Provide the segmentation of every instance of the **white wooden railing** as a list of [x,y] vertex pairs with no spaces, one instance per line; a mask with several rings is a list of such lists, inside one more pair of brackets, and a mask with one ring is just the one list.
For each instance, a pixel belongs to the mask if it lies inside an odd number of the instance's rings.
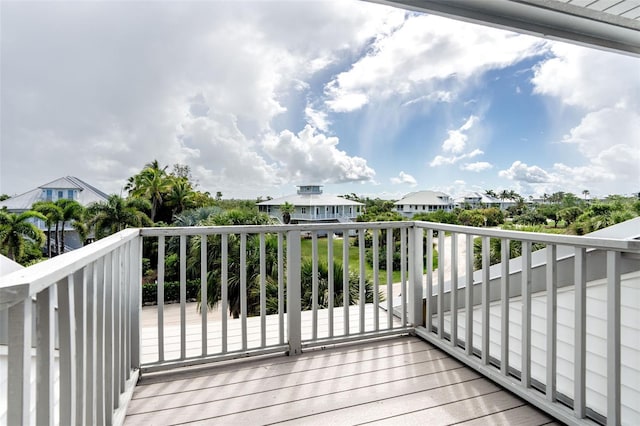
[[[140,262],[141,250],[139,230],[126,230],[76,251],[65,254],[0,278],[0,310],[8,310],[8,345],[5,363],[8,387],[0,392],[6,411],[7,425],[50,424],[111,424],[123,421],[128,400],[137,380],[139,365]],[[36,341],[32,343],[32,329],[35,322]]]
[[[0,278],[0,309],[9,311],[7,424],[52,423],[119,423],[139,374],[178,367],[261,354],[278,353],[298,354],[306,348],[396,334],[415,333],[566,423],[586,423],[586,416],[611,424],[631,423],[633,419],[622,419],[621,334],[621,276],[640,269],[639,241],[547,235],[483,229],[421,222],[392,222],[301,225],[130,229],[70,253]],[[606,410],[597,409],[587,396],[587,283],[600,279],[606,281]],[[558,289],[564,286],[574,290],[573,392],[558,388]],[[215,271],[222,285],[217,312],[202,308],[196,323],[188,321],[186,293],[187,269],[201,278],[200,299],[206,301],[211,261],[220,266]],[[158,293],[153,324],[140,324],[143,245],[157,247]],[[179,258],[180,312],[178,325],[165,322],[165,311],[174,307],[164,304],[165,256],[174,246]],[[343,279],[333,278],[334,235],[355,235],[358,243],[358,304],[349,304],[349,239],[342,239]],[[530,300],[542,290],[545,303],[545,375],[532,374],[532,327],[536,327]],[[382,282],[392,282],[392,267],[380,271],[375,261],[370,277],[365,274],[365,239],[370,234],[374,259],[378,259],[378,247],[385,246],[386,265],[391,265],[396,250],[394,240],[399,240],[400,272],[397,294]],[[308,311],[301,310],[302,236],[311,235],[312,264],[311,305]],[[318,270],[320,261],[328,262],[327,307],[320,308]],[[229,318],[229,282],[239,287],[239,319]],[[490,268],[489,251],[490,238],[501,239],[501,264]],[[257,243],[259,263],[256,276],[247,276],[250,246]],[[482,240],[482,269],[473,271],[473,239]],[[522,241],[522,258],[509,261],[505,249],[511,241]],[[532,252],[532,243],[546,244],[545,262],[531,261],[542,252]],[[267,239],[277,239],[276,258],[268,260]],[[366,279],[372,279],[373,301],[364,304]],[[258,300],[257,316],[248,316],[248,297]],[[334,295],[341,288],[344,296],[343,306],[335,306]],[[57,373],[59,377],[59,413],[54,400]],[[231,263],[238,261],[239,277],[230,277]],[[266,310],[270,290],[278,308]],[[36,343],[30,342],[33,321],[37,324]],[[499,330],[498,353],[490,351],[495,343],[496,326]],[[278,272],[267,277],[267,260]],[[517,327],[520,332],[520,344],[511,343]],[[433,272],[432,259],[437,251],[439,268]],[[386,287],[386,301],[380,301],[377,293]],[[493,311],[498,310],[498,324],[491,321]],[[569,246],[572,256],[558,254]],[[567,264],[571,264],[570,283],[566,277]],[[35,313],[31,311],[31,298],[36,297]],[[326,260],[317,254],[326,246]],[[521,307],[518,318],[512,313],[515,306]],[[32,355],[35,360],[35,374],[31,373]],[[211,259],[210,253],[220,253],[219,258]]]

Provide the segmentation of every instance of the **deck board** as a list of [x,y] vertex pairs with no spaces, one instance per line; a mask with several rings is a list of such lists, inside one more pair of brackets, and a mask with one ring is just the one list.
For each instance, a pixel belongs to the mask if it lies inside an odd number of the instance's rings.
[[[526,405],[526,403],[418,338],[407,336],[307,352],[297,357],[281,357],[230,363],[188,370],[183,373],[160,373],[141,380],[130,403],[125,425],[194,423],[247,425],[280,423],[315,424],[354,424],[372,422],[391,424],[448,424],[475,419]],[[553,420],[533,408],[529,411],[506,414],[532,425],[542,425]]]
[[[129,404],[125,425],[218,424],[248,425],[265,424],[355,424],[370,423],[393,424],[451,424],[466,422],[470,425],[487,424],[510,424],[543,425],[554,420],[433,346],[416,337],[400,336],[306,351],[297,357],[273,356],[224,362],[151,374],[143,374]],[[143,310],[143,340],[154,338],[154,309]],[[177,326],[174,315],[180,312],[172,307],[165,312],[165,325]],[[191,311],[188,321],[194,332],[200,320]],[[177,336],[170,332],[164,336],[173,345]],[[156,352],[153,343],[148,340],[145,350]]]

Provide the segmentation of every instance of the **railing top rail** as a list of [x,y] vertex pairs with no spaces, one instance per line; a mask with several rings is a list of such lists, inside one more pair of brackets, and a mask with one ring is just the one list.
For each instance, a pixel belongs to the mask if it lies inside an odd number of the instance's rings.
[[640,240],[632,239],[621,239],[584,236],[563,235],[518,231],[494,229],[481,228],[430,222],[415,221],[415,225],[422,228],[450,232],[509,239],[560,245],[574,246],[607,250],[624,251],[640,253]]
[[225,234],[254,233],[272,233],[292,231],[321,231],[325,230],[338,231],[365,229],[390,229],[411,228],[414,222],[404,221],[397,221],[395,222],[361,222],[339,223],[317,223],[286,225],[279,224],[273,225],[254,225],[232,226],[176,227],[148,228],[141,228],[141,236],[159,236],[202,235]]
[[140,235],[140,228],[129,228],[88,245],[80,249],[69,252],[45,261],[0,277],[0,311],[8,308],[19,302],[35,295],[39,292],[94,261],[129,241],[134,239]]

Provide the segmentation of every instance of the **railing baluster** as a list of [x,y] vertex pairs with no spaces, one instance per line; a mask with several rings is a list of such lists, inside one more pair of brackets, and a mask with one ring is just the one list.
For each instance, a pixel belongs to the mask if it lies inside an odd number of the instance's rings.
[[241,324],[242,346],[242,350],[245,351],[248,347],[247,324],[247,294],[246,255],[247,233],[241,233],[240,236],[240,304]]
[[528,388],[531,386],[531,246],[531,242],[527,241],[522,241],[522,280],[521,284],[522,304],[522,314],[521,325],[522,329],[521,354],[521,382],[523,387]]
[[86,377],[86,397],[85,420],[86,424],[95,424],[96,397],[96,358],[95,354],[96,348],[96,324],[95,320],[96,314],[96,296],[95,289],[97,278],[96,264],[92,263],[85,268],[85,272],[86,310],[86,331],[85,335],[86,341],[86,367],[85,371]]
[[501,372],[506,377],[509,373],[509,357],[510,317],[510,269],[509,265],[510,255],[510,240],[506,239],[501,239],[501,278],[500,282],[501,288],[501,362],[500,366]]
[[283,257],[284,242],[283,233],[279,232],[278,235],[278,301],[278,311],[279,333],[279,344],[283,345],[285,341],[284,309],[285,305],[284,296],[284,261]]
[[379,310],[380,309],[379,290],[379,230],[375,228],[372,232],[372,240],[373,262],[373,300],[374,306],[373,308],[374,330],[378,332],[380,327]]
[[473,356],[473,286],[474,282],[473,277],[473,235],[467,233],[466,238],[466,253],[465,272],[466,276],[465,297],[465,310],[466,314],[465,323],[465,353],[469,356]]
[[55,285],[46,288],[37,294],[36,310],[36,424],[41,425],[50,424],[54,424],[53,408],[54,410],[54,361],[55,319],[54,315],[55,293]]
[[142,281],[143,273],[142,268],[143,246],[141,236],[137,236],[136,240],[131,240],[132,252],[130,260],[132,270],[131,287],[131,293],[132,297],[131,308],[131,321],[130,325],[131,333],[131,346],[130,350],[131,356],[131,362],[130,367],[131,371],[139,369],[141,365],[141,324],[142,294]]
[[75,296],[74,306],[76,307],[75,318],[75,335],[77,356],[76,357],[76,386],[77,390],[76,419],[81,422],[85,422],[86,400],[85,402],[86,390],[86,309],[86,267],[76,273],[74,290],[75,290],[74,298]]
[[621,283],[621,279],[620,275],[621,271],[620,262],[621,256],[620,252],[614,251],[608,251],[607,254],[607,425],[612,425],[616,426],[621,424],[621,291],[620,287]]
[[95,289],[96,311],[96,371],[95,373],[97,386],[96,389],[96,424],[101,425],[106,424],[105,417],[105,401],[106,383],[104,379],[105,375],[105,353],[107,349],[105,345],[105,270],[106,266],[105,259],[106,255],[96,261],[94,267],[95,281],[96,285]]
[[127,305],[127,283],[125,282],[126,276],[126,257],[127,255],[125,246],[121,246],[119,252],[119,272],[120,288],[119,290],[120,306],[120,385],[119,394],[123,393],[126,387],[127,373],[127,358],[126,353],[128,349],[127,340],[127,317],[126,312],[128,308]]
[[450,294],[451,326],[451,344],[454,348],[457,344],[458,326],[458,247],[457,240],[458,238],[457,233],[451,233],[450,239],[451,243],[451,287]]
[[358,230],[359,256],[359,329],[360,333],[365,333],[365,305],[366,301],[365,284],[366,275],[365,264],[365,229]]
[[[76,396],[77,392],[76,383],[76,352],[75,331],[74,276],[70,275],[58,284],[58,293],[59,351],[59,377],[60,388],[59,417],[59,425],[72,425],[76,423]],[[108,368],[105,372],[106,390],[112,392],[112,377],[108,376]],[[106,405],[106,410],[110,415],[114,406]],[[112,403],[112,398],[108,399],[111,394],[107,393],[106,403]],[[107,368],[110,366],[107,359]],[[109,420],[109,416],[104,420]]]
[[157,321],[158,327],[157,331],[158,337],[158,360],[161,362],[165,360],[164,353],[164,295],[165,273],[165,235],[158,236],[158,261],[157,294]]
[[482,237],[482,282],[481,286],[482,319],[482,361],[484,365],[488,365],[490,361],[490,309],[489,305],[490,297],[490,237]]
[[414,227],[409,232],[409,275],[410,281],[408,291],[408,297],[409,321],[415,328],[423,324],[422,294],[423,272],[423,232],[422,228]]
[[343,312],[344,334],[346,336],[350,334],[349,323],[349,294],[350,290],[349,275],[349,231],[344,229],[343,234]]
[[586,415],[586,390],[585,386],[586,378],[586,249],[582,247],[576,247],[574,264],[575,268],[574,276],[575,284],[575,318],[574,331],[575,335],[574,352],[574,413],[577,418],[584,418]]
[[287,235],[287,309],[289,352],[290,356],[301,354],[301,253],[300,231],[289,231]]
[[427,253],[426,260],[427,264],[426,291],[426,328],[428,333],[432,333],[433,329],[433,312],[432,308],[433,296],[433,260],[434,256],[433,243],[433,230],[428,228],[426,238],[426,245]]
[[334,336],[334,303],[335,295],[334,268],[334,252],[333,241],[334,235],[333,231],[327,231],[327,246],[328,276],[328,291],[329,295],[328,306],[328,311],[329,319],[328,317],[329,336],[330,338]]
[[401,228],[400,233],[400,239],[401,279],[401,292],[400,296],[401,310],[401,325],[406,327],[407,323],[407,255],[407,228]]
[[179,254],[180,270],[180,293],[179,297],[180,303],[180,359],[186,359],[186,251],[187,239],[186,235],[181,235],[180,238]]
[[438,317],[437,334],[439,339],[442,339],[444,335],[444,273],[446,257],[445,250],[445,232],[441,230],[438,233],[438,282],[438,290],[437,292],[438,296],[437,305]]
[[312,234],[312,340],[316,340],[318,336],[318,265],[318,241],[317,232],[313,231]]
[[131,377],[132,332],[131,334],[132,324],[131,320],[132,318],[132,288],[133,284],[132,279],[132,244],[130,240],[124,246],[124,273],[123,280],[124,310],[123,315],[125,320],[124,327],[124,336],[125,342],[123,355],[125,364],[123,385],[125,385],[122,390],[123,393],[126,387],[126,383]]
[[266,341],[267,330],[266,325],[266,263],[265,234],[261,232],[259,235],[259,250],[260,266],[259,264],[260,272],[260,313],[261,335],[261,347],[266,347]]
[[546,319],[546,381],[545,392],[547,401],[552,402],[556,401],[556,381],[557,363],[556,359],[557,349],[557,255],[557,246],[549,244],[546,248],[546,253],[547,257],[546,262]]
[[208,273],[208,262],[207,245],[208,243],[207,236],[204,234],[200,236],[200,246],[201,250],[200,255],[200,264],[201,268],[200,272],[201,288],[200,300],[201,316],[201,330],[202,356],[206,356],[208,352],[208,281],[207,277]]
[[32,341],[32,299],[28,297],[8,309],[8,352],[7,415],[7,424],[11,425],[30,424],[31,353]]
[[393,298],[394,296],[393,287],[393,229],[392,228],[386,228],[386,258],[387,284],[387,328],[392,330],[393,326]]
[[[113,346],[114,350],[113,369],[113,375],[115,382],[113,388],[114,392],[113,397],[113,408],[116,409],[119,407],[119,395],[124,386],[121,377],[122,364],[121,349],[122,345],[121,338],[122,334],[121,325],[122,318],[121,313],[122,312],[121,305],[121,272],[122,268],[121,253],[121,246],[114,251],[113,270],[113,310],[114,314],[113,327]],[[81,392],[81,388],[77,388],[77,392]]]
[[220,309],[221,317],[222,338],[221,341],[221,351],[224,355],[228,350],[228,325],[227,321],[228,313],[228,234],[221,234],[221,311]]
[[[115,266],[113,252],[109,252],[105,257],[104,266],[104,274],[105,278],[104,285],[104,343],[105,347],[104,360],[104,369],[105,393],[104,398],[105,424],[109,425],[113,423],[114,393],[115,386],[113,377],[114,349],[114,300],[113,296],[114,276],[114,270]],[[62,342],[60,345],[62,350]]]

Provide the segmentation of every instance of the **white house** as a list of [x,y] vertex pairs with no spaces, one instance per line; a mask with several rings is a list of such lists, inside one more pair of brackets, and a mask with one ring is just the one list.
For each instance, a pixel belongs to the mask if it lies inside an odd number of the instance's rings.
[[312,222],[344,222],[353,221],[356,217],[364,212],[364,204],[333,195],[324,194],[321,185],[299,185],[297,193],[282,197],[265,201],[258,203],[259,211],[277,219],[282,221],[282,212],[279,210],[281,205],[288,203],[294,206],[294,210],[291,214],[291,223]]
[[400,200],[394,203],[398,212],[407,217],[412,217],[418,213],[427,213],[442,210],[448,212],[452,211],[454,207],[453,199],[447,194],[436,191],[419,191],[407,194]]
[[[68,199],[76,201],[85,207],[95,202],[102,202],[108,200],[108,195],[102,191],[76,177],[70,176],[65,176],[40,186],[22,194],[14,196],[6,200],[0,202],[0,209],[6,208],[9,212],[16,213],[20,213],[31,209],[34,203],[40,201],[56,201],[62,199]],[[67,249],[75,249],[82,246],[82,242],[74,228],[68,223],[64,230],[65,234],[65,245]],[[43,221],[35,218],[34,222],[41,230],[46,231],[47,227]]]
[[491,196],[484,193],[476,192],[467,192],[454,199],[455,207],[464,207],[466,204],[472,208],[494,207],[505,211],[509,207],[516,204],[511,200],[502,200],[496,197]]

